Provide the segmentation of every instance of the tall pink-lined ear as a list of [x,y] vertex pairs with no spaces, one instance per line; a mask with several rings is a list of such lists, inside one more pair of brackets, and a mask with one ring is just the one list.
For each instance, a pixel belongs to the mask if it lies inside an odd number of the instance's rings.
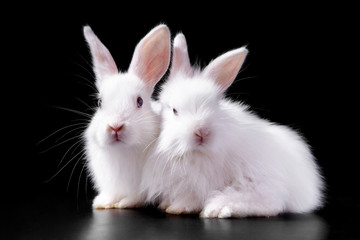
[[246,57],[248,50],[244,47],[243,47],[228,52],[218,57],[212,61],[210,63],[204,70],[202,73],[207,77],[214,79],[221,89],[223,94],[225,92],[235,79]]
[[146,82],[148,86],[152,89],[165,73],[169,67],[170,59],[171,46],[170,37],[170,31],[166,25],[161,24],[150,31],[138,44],[135,49],[130,66],[128,71],[137,75],[141,79]]
[[89,46],[92,57],[93,64],[93,68],[96,78],[96,85],[99,87],[98,85],[102,82],[102,80],[108,76],[119,73],[118,72],[118,70],[114,60],[109,51],[98,38],[89,26],[85,26],[83,30],[85,38]]
[[187,43],[184,34],[180,33],[179,32],[174,39],[173,46],[173,55],[171,68],[170,72],[170,76],[169,78],[174,75],[181,71],[182,72],[187,74],[191,74],[192,70],[189,58],[188,51]]

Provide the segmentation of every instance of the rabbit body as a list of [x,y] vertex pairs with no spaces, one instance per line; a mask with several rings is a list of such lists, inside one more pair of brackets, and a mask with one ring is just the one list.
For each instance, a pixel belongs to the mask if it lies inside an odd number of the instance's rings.
[[[95,187],[100,194],[94,200],[93,207],[100,208],[105,208],[114,207],[113,204],[117,203],[116,207],[134,207],[141,204],[142,200],[139,194],[139,184],[141,180],[142,168],[144,164],[144,159],[147,153],[146,148],[158,134],[158,125],[159,121],[158,117],[152,110],[150,97],[147,92],[145,84],[135,76],[128,74],[120,74],[106,80],[100,91],[102,94],[102,107],[98,109],[85,133],[86,143],[86,150],[88,162],[88,169],[91,174]],[[124,126],[118,136],[114,137],[115,132],[108,127],[123,123]],[[147,100],[143,105],[141,110],[136,107],[136,98],[138,95]]]
[[159,203],[159,207],[172,214],[193,213],[201,213],[201,217],[218,217],[273,216],[283,212],[304,213],[318,208],[322,203],[323,180],[308,145],[298,133],[287,127],[263,119],[252,113],[246,105],[224,98],[224,92],[233,82],[247,54],[247,50],[242,48],[231,51],[215,59],[203,71],[190,67],[184,35],[180,34],[174,40],[174,54],[171,72],[168,80],[162,87],[159,99],[162,107],[161,114],[161,131],[153,153],[146,161],[143,175],[142,188],[147,193],[147,201]]
[[168,28],[164,25],[159,25],[147,34],[137,45],[129,68],[127,72],[119,72],[109,51],[87,25],[84,29],[84,34],[91,51],[96,79],[96,85],[98,92],[99,105],[84,134],[87,168],[95,188],[98,193],[93,202],[93,208],[123,208],[138,207],[144,204],[142,195],[139,188],[144,162],[151,144],[158,134],[159,130],[159,118],[153,109],[154,104],[151,97],[155,85],[167,70],[170,59],[170,36]]

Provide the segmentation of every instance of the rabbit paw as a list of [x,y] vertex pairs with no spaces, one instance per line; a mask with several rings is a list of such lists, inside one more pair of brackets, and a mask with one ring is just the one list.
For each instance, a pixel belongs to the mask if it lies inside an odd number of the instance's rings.
[[170,205],[166,203],[163,202],[158,205],[158,209],[165,211],[166,211],[167,207],[168,209]]
[[94,200],[93,199],[93,203],[92,207],[95,209],[107,209],[114,208],[114,202],[116,202],[113,198],[108,196],[108,195],[101,194],[97,196],[96,196]]
[[165,210],[166,213],[177,215],[184,214],[195,214],[199,212],[197,209],[186,207],[174,205],[169,205]]
[[129,197],[125,197],[120,201],[114,204],[114,208],[128,209],[131,208],[139,208],[143,206],[143,202],[140,200],[136,198]]
[[205,218],[230,218],[232,215],[232,209],[228,206],[221,206],[221,207],[214,205],[209,205],[205,207],[200,214],[200,217]]

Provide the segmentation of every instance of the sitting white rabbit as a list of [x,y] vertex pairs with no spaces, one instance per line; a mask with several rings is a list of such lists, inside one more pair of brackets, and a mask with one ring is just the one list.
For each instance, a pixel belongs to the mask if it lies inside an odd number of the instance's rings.
[[98,193],[93,202],[93,208],[125,208],[141,206],[143,202],[143,198],[140,193],[139,188],[144,161],[148,147],[158,135],[159,129],[159,118],[152,108],[151,96],[155,85],[165,73],[169,66],[171,49],[170,34],[168,28],[164,25],[159,25],[149,32],[138,44],[135,49],[130,66],[127,72],[119,73],[116,65],[110,53],[93,32],[89,26],[84,27],[84,34],[91,51],[98,92],[99,105],[84,135],[87,164],[94,185]]
[[300,213],[310,212],[322,205],[323,180],[309,147],[301,136],[290,128],[276,124],[260,118],[248,110],[247,105],[224,98],[224,93],[233,82],[239,71],[248,52],[246,48],[241,48],[230,51],[216,58],[203,70],[191,67],[188,55],[186,41],[183,34],[178,34],[174,40],[172,65],[169,78],[163,86],[159,98],[162,107],[161,114],[161,132],[155,144],[155,151],[145,164],[142,183],[142,188],[147,194],[147,201],[160,204],[159,207],[172,214],[201,213],[201,217],[212,218],[242,217],[249,216],[273,216],[283,212]]

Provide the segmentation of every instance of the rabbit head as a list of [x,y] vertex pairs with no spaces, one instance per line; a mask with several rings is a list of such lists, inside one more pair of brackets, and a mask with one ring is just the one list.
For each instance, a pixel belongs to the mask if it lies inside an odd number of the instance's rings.
[[181,156],[188,153],[195,152],[210,153],[216,151],[221,142],[228,141],[225,139],[221,139],[221,133],[228,123],[227,116],[224,116],[220,109],[220,100],[224,97],[224,93],[232,83],[241,67],[248,52],[246,48],[241,48],[230,51],[220,56],[211,62],[205,69],[201,70],[191,67],[189,59],[186,41],[183,34],[179,34],[174,38],[173,51],[173,60],[169,78],[162,88],[159,99],[162,106],[162,130],[159,139],[159,150],[162,152],[170,151],[172,155]]
[[112,56],[109,51],[97,37],[89,26],[84,26],[84,34],[92,55],[93,64],[93,68],[96,78],[96,85],[98,92],[98,97],[99,105],[86,132],[86,139],[102,147],[123,147],[142,146],[155,137],[157,126],[151,106],[151,96],[155,85],[165,73],[169,65],[171,48],[169,29],[164,25],[159,25],[150,31],[136,46],[129,68],[127,72],[119,72]]

